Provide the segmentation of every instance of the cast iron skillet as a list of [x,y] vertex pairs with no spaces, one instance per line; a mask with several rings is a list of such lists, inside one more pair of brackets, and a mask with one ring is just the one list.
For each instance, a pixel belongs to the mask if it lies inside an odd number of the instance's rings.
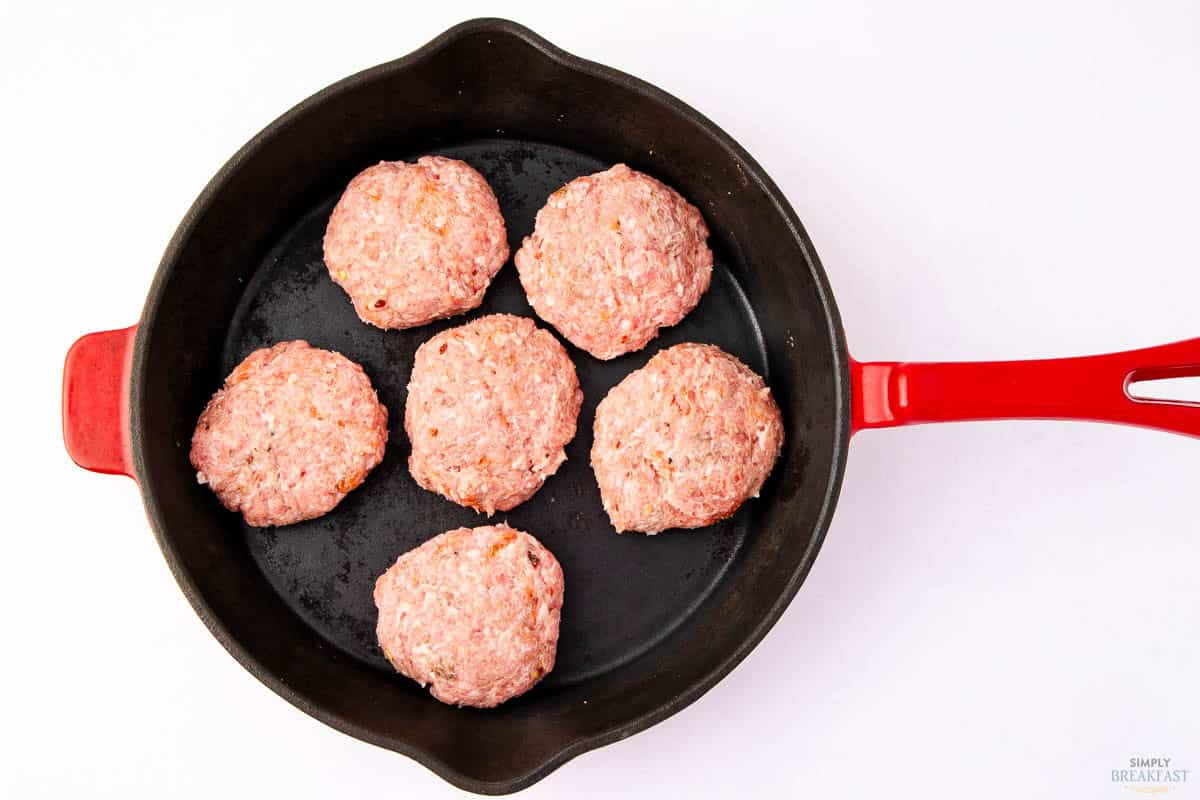
[[[825,275],[799,221],[768,175],[720,129],[682,102],[634,78],[565,53],[512,22],[483,19],[458,25],[413,54],[337,83],[290,110],[242,148],[200,194],[166,250],[138,326],[82,337],[68,354],[64,380],[64,429],[68,452],[82,467],[136,478],[165,558],[188,599],[221,644],[261,681],[300,709],[343,732],[414,758],[457,786],[480,793],[506,793],[530,785],[575,755],[641,731],[694,701],[735,666],[776,621],[806,576],[830,522],[853,430],[923,421],[1011,416],[1083,417],[1200,433],[1200,415],[1193,406],[1135,401],[1127,396],[1128,380],[1200,372],[1200,341],[1091,359],[980,365],[859,364],[850,359]],[[528,694],[491,712],[446,707],[389,668],[374,643],[373,580],[401,553],[444,530],[485,520],[416,486],[406,470],[408,447],[401,423],[412,354],[432,334],[480,315],[501,311],[532,316],[511,266],[504,267],[477,312],[410,331],[381,331],[361,323],[322,265],[321,238],[332,204],[353,174],[380,160],[411,159],[429,152],[462,158],[483,172],[498,194],[514,251],[549,194],[569,180],[621,161],[672,184],[703,211],[711,230],[716,266],[713,286],[693,313],[642,351],[606,363],[568,346],[586,393],[579,434],[568,448],[568,462],[531,501],[500,517],[538,536],[560,559],[567,581],[558,663],[550,676]],[[606,521],[588,463],[594,409],[605,391],[663,347],[686,340],[718,344],[766,376],[783,411],[788,440],[762,495],[725,522],[696,532],[617,536]],[[391,414],[386,460],[335,511],[320,519],[281,529],[248,529],[197,482],[187,457],[198,413],[231,368],[251,350],[293,337],[342,352],[365,367]]]

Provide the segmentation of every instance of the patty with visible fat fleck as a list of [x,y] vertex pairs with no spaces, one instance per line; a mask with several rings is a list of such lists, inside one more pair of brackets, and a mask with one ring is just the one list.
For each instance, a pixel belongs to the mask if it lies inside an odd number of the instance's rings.
[[410,328],[467,311],[479,305],[492,279],[509,257],[506,230],[497,199],[484,177],[463,161],[427,155],[415,163],[382,162],[363,171],[352,180],[332,212],[324,239],[324,259],[332,279],[347,292],[361,320],[388,330]]
[[564,588],[563,572],[556,558],[533,536],[505,525],[455,529],[435,537],[401,556],[375,583],[374,598],[378,611],[377,637],[384,654],[397,671],[429,688],[434,697],[447,704],[490,708],[526,692],[554,668]]
[[573,180],[550,196],[546,205],[538,212],[533,235],[526,237],[514,260],[532,308],[573,344],[604,360],[641,349],[658,334],[660,328],[677,325],[697,304],[711,282],[713,255],[707,244],[708,229],[699,211],[669,186],[620,163],[609,170]]
[[712,345],[686,343],[663,350],[613,388],[597,407],[591,460],[604,507],[618,532],[629,530],[653,533],[672,528],[698,528],[731,516],[746,499],[757,495],[780,453],[784,435],[781,413],[762,378],[733,356]]
[[412,445],[409,468],[418,484],[457,503],[491,515],[497,510],[506,511],[529,499],[566,459],[565,445],[574,437],[582,396],[575,369],[563,346],[547,331],[538,328],[530,318],[500,314],[486,316],[434,336],[418,348],[409,384],[404,424]]
[[313,348],[297,339],[252,352],[231,373],[200,415],[192,440],[190,458],[199,482],[209,486],[228,510],[241,512],[247,524],[254,526],[287,525],[329,513],[382,460],[388,436],[386,411],[362,368],[339,353]]

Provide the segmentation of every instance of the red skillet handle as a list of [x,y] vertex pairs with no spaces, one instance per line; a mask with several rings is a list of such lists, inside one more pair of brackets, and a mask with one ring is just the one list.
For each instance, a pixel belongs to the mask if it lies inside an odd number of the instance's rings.
[[1200,338],[1162,346],[1105,355],[1029,361],[960,363],[852,362],[852,431],[930,422],[1018,418],[1077,419],[1141,426],[1200,437],[1200,403],[1133,399],[1127,389],[1133,381],[1200,376]]
[[63,433],[67,451],[76,464],[91,471],[135,477],[131,453],[129,422],[129,389],[133,344],[137,327],[128,328],[85,335],[76,341],[67,353],[64,369],[63,390]]

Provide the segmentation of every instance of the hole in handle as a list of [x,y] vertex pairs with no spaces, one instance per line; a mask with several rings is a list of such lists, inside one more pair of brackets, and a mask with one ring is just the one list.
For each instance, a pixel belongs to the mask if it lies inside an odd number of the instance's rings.
[[1200,406],[1200,365],[1155,369],[1138,370],[1131,373],[1126,383],[1126,394],[1132,399],[1138,401],[1184,404]]

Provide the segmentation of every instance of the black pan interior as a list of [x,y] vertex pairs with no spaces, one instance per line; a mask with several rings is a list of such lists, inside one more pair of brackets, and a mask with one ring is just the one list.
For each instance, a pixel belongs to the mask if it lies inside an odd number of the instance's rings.
[[[444,530],[487,523],[487,519],[420,488],[406,470],[409,445],[403,430],[403,408],[415,349],[435,333],[480,315],[501,312],[534,317],[510,260],[488,291],[482,307],[466,316],[404,331],[383,331],[360,322],[344,292],[329,279],[322,258],[322,236],[336,196],[325,199],[285,234],[250,278],[224,344],[223,369],[228,372],[251,351],[287,339],[305,339],[314,345],[339,351],[365,367],[389,412],[389,445],[385,462],[333,512],[320,519],[278,529],[245,528],[246,547],[272,585],[292,610],[328,641],[351,656],[392,673],[374,640],[373,581],[402,553]],[[662,347],[689,340],[717,344],[765,375],[768,365],[752,312],[729,267],[730,255],[717,247],[713,286],[695,311],[643,351],[605,363],[566,343],[585,394],[578,434],[568,447],[568,462],[530,502],[497,517],[536,535],[559,558],[567,578],[558,660],[543,688],[578,682],[627,662],[666,636],[702,602],[738,552],[753,517],[753,504],[723,523],[694,532],[652,537],[615,534],[604,513],[589,465],[592,419],[596,405],[610,388]],[[494,188],[507,224],[513,253],[533,227],[534,216],[549,194],[571,179],[609,167],[589,156],[544,143],[487,138],[435,151],[467,162],[480,171]],[[380,154],[414,160],[420,153]]]
[[[509,792],[533,782],[573,755],[640,730],[692,702],[741,659],[777,618],[807,573],[828,523],[848,441],[847,361],[837,317],[823,273],[795,216],[761,169],[718,128],[675,99],[622,74],[573,58],[512,23],[485,19],[457,27],[411,56],[352,77],[302,103],[249,143],[204,190],[168,248],[148,299],[135,347],[131,402],[134,460],[150,519],[169,563],[188,598],[222,644],[268,686],[313,716],[352,735],[412,756],[460,786],[482,792]],[[484,523],[484,518],[417,488],[408,475],[402,421],[404,392],[415,347],[435,332],[485,312],[530,313],[510,262],[473,315],[405,332],[381,332],[358,321],[345,295],[325,276],[319,242],[332,203],[353,175],[372,163],[431,152],[460,156],[484,173],[498,193],[515,248],[549,193],[575,176],[621,161],[673,185],[705,213],[718,266],[713,286],[694,313],[644,351],[605,364],[571,349],[587,397],[567,463],[532,500],[503,516],[542,539],[562,561],[568,585],[558,666],[546,681],[524,696],[493,711],[449,708],[384,667],[373,645],[370,583],[401,552],[446,528]],[[663,346],[687,339],[717,343],[767,376],[784,415],[788,441],[763,494],[724,524],[693,532],[617,536],[605,520],[588,464],[592,415],[605,391]],[[257,347],[291,337],[340,351],[364,365],[389,409],[391,439],[385,461],[333,513],[317,521],[276,530],[249,530],[196,482],[186,454],[199,411],[236,361]]]

